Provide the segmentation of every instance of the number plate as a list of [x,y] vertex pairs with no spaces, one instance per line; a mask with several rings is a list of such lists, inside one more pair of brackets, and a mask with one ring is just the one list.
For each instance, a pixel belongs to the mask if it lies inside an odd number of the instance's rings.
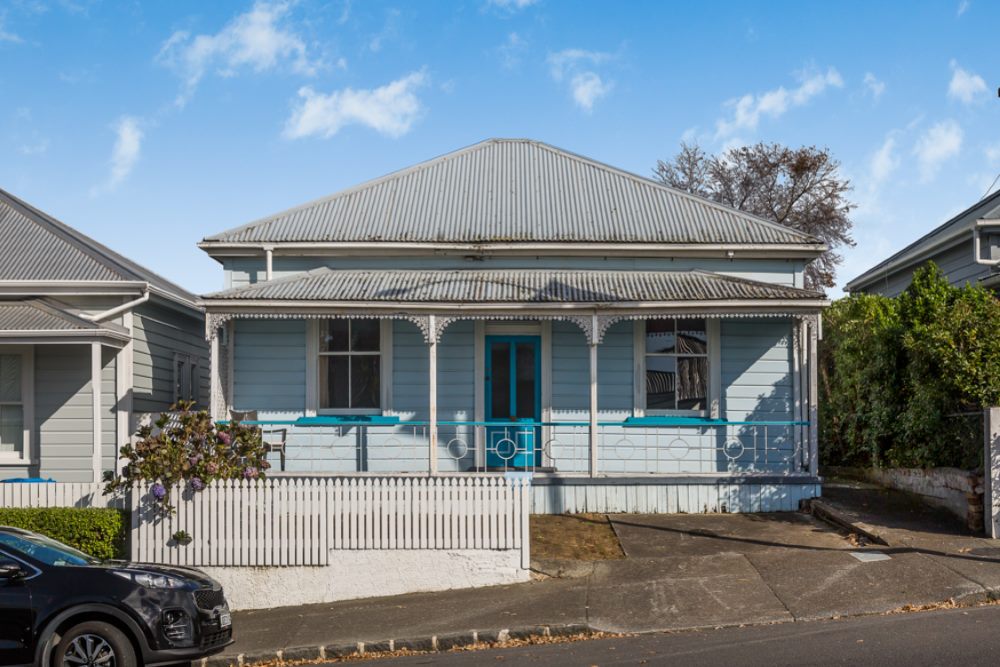
[[225,628],[230,627],[232,622],[231,617],[231,613],[227,611],[219,613],[219,624],[221,628]]

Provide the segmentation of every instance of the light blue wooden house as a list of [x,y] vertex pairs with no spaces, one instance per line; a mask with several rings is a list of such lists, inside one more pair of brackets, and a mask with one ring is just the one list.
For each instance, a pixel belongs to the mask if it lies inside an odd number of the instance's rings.
[[225,290],[203,297],[213,361],[212,406],[217,419],[237,417],[261,424],[273,445],[274,474],[349,475],[531,475],[535,511],[764,511],[796,509],[800,500],[818,495],[817,458],[816,343],[825,296],[804,286],[803,268],[826,248],[815,238],[537,141],[492,139],[205,239],[200,245],[225,269]]
[[99,483],[106,472],[119,469],[118,446],[127,441],[139,423],[183,398],[209,403],[208,346],[203,336],[204,318],[195,296],[12,195],[0,189],[0,480],[38,477],[66,483]]

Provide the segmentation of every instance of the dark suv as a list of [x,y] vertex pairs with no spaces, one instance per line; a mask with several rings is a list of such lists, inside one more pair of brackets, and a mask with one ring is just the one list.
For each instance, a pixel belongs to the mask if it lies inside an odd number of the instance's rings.
[[232,642],[231,616],[221,587],[213,580],[195,569],[97,560],[66,545],[33,532],[0,526],[0,665],[38,665],[46,667],[137,667],[190,661],[219,652]]

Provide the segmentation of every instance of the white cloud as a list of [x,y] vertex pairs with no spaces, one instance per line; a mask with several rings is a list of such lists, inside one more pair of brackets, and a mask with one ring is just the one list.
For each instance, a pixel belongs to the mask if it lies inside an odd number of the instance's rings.
[[163,45],[157,57],[158,61],[175,69],[184,79],[184,89],[175,102],[181,107],[190,99],[199,83],[213,66],[220,76],[234,76],[241,68],[249,68],[256,72],[268,71],[287,61],[294,71],[309,75],[314,74],[318,64],[310,60],[304,40],[283,22],[290,5],[284,2],[271,4],[259,1],[249,11],[235,17],[216,34],[201,34],[193,37],[186,31],[175,32]]
[[427,82],[428,76],[421,70],[375,89],[356,89],[347,88],[327,94],[317,92],[310,87],[304,87],[299,90],[300,101],[287,121],[283,133],[286,138],[293,139],[314,136],[328,138],[334,135],[347,125],[356,124],[367,126],[386,136],[398,137],[407,133],[419,115],[422,108],[415,91]]
[[969,9],[971,4],[969,0],[961,0],[958,6],[957,12],[957,16],[962,16]]
[[512,69],[519,64],[523,55],[527,48],[527,43],[517,32],[510,32],[503,44],[498,49],[502,66],[506,69]]
[[588,51],[580,49],[567,49],[547,56],[552,78],[559,83],[568,79],[570,91],[575,103],[586,112],[591,112],[596,101],[608,95],[614,86],[614,82],[602,78],[593,68],[612,59],[612,55],[604,52]]
[[141,151],[141,146],[144,134],[140,126],[140,121],[135,117],[126,115],[121,117],[113,127],[116,137],[110,160],[110,172],[105,185],[92,187],[90,194],[93,196],[116,189],[130,174],[138,161]]
[[385,42],[396,37],[399,31],[399,27],[401,12],[397,9],[391,9],[387,12],[385,22],[382,29],[370,39],[368,46],[372,52],[379,52]]
[[32,143],[25,143],[19,146],[18,150],[22,155],[31,156],[41,155],[47,152],[50,141],[46,138],[42,138]]
[[5,28],[5,15],[0,14],[0,43],[4,42],[18,44],[24,41],[20,36],[10,31]]
[[876,187],[886,180],[900,166],[900,161],[898,157],[895,153],[896,145],[896,141],[894,137],[890,135],[886,139],[881,146],[871,157],[869,164],[872,184]]
[[539,0],[487,0],[487,4],[500,9],[511,12],[522,10],[537,3]]
[[592,111],[594,103],[599,99],[607,95],[613,89],[613,83],[603,81],[599,75],[591,71],[587,71],[573,76],[570,84],[574,101],[583,109],[588,112]]
[[988,161],[993,165],[1000,164],[1000,143],[996,143],[986,147],[984,150],[985,155]]
[[917,157],[922,181],[926,182],[934,178],[943,162],[955,156],[960,152],[964,135],[962,128],[953,120],[949,119],[935,124],[920,136],[913,150],[913,154]]
[[982,77],[974,73],[968,72],[960,67],[955,60],[951,60],[950,65],[953,72],[948,91],[948,96],[952,99],[962,102],[964,104],[970,104],[976,100],[977,96],[981,95],[987,91],[987,87],[985,82]]
[[844,85],[842,77],[836,69],[830,67],[825,73],[819,72],[801,76],[799,87],[789,90],[783,86],[757,95],[749,94],[729,101],[725,104],[733,109],[731,117],[727,119],[719,119],[716,124],[716,139],[727,138],[742,130],[755,130],[762,116],[777,118],[781,116],[791,108],[803,106],[813,98],[831,87],[840,88]]
[[885,91],[886,87],[885,82],[880,80],[871,72],[867,72],[864,77],[863,82],[866,87],[874,99],[878,100]]

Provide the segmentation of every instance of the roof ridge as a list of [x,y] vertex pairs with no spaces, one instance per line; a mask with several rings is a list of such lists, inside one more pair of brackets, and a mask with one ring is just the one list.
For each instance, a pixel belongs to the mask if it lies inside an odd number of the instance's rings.
[[118,275],[124,280],[135,280],[155,283],[159,280],[161,289],[185,300],[192,302],[196,299],[195,295],[172,281],[140,265],[85,234],[5,190],[0,187],[0,199],[17,210],[30,221],[61,238],[83,253]]

